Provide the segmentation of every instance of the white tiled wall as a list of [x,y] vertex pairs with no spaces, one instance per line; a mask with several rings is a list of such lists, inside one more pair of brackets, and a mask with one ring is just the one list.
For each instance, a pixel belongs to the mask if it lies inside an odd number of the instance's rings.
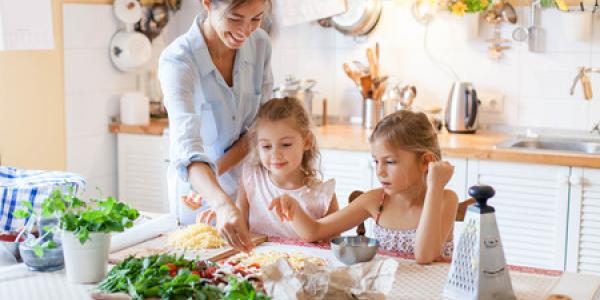
[[[505,52],[505,57],[499,61],[488,59],[486,39],[491,37],[491,26],[485,22],[481,22],[479,37],[473,40],[467,40],[463,33],[462,19],[445,13],[438,14],[429,26],[428,47],[434,58],[451,66],[462,80],[472,82],[478,90],[500,92],[505,95],[504,112],[500,114],[482,113],[482,123],[589,130],[592,124],[600,119],[600,97],[598,92],[592,101],[585,101],[579,85],[574,96],[569,96],[569,88],[579,66],[600,66],[600,16],[595,16],[592,40],[585,42],[566,42],[560,12],[554,9],[546,9],[541,14],[541,25],[547,32],[546,53],[538,54],[529,52],[526,43],[511,42],[512,49]],[[320,96],[330,99],[330,114],[359,115],[360,96],[354,85],[342,71],[341,64],[356,59],[366,63],[365,47],[374,47],[376,41],[380,42],[383,73],[396,76],[404,82],[416,85],[418,90],[417,104],[437,104],[444,106],[453,78],[427,58],[423,44],[425,27],[415,21],[410,12],[408,1],[397,1],[383,0],[383,12],[378,26],[364,41],[358,42],[331,29],[323,28],[313,22],[278,29],[273,36],[274,53],[273,66],[276,82],[280,84],[286,74],[294,74],[299,77],[317,79]],[[518,9],[519,25],[527,27],[529,10],[526,6]],[[502,36],[509,40],[515,25],[503,24]],[[594,74],[592,78],[595,91],[600,91],[600,75]]]
[[[89,181],[85,197],[99,197],[99,188],[104,196],[117,195],[117,161],[116,136],[108,131],[108,125],[112,116],[119,115],[119,98],[122,93],[137,90],[137,73],[122,73],[115,69],[109,58],[109,46],[111,37],[121,26],[114,16],[111,5],[65,4],[63,8],[65,101],[67,150],[67,170],[83,175]],[[166,42],[163,35],[153,41],[153,57],[147,68],[155,68],[157,59]]]

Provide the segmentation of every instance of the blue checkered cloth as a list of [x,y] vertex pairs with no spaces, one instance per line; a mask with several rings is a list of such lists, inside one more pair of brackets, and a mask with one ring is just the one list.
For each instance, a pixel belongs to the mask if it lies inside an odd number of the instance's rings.
[[13,167],[0,167],[0,231],[13,231],[22,227],[29,220],[14,218],[13,215],[14,211],[20,209],[27,210],[20,202],[23,200],[30,202],[35,210],[39,210],[42,201],[50,195],[53,190],[59,189],[65,193],[70,186],[77,193],[81,191],[85,188],[86,182],[82,176],[72,173],[57,171],[25,170],[21,170]]

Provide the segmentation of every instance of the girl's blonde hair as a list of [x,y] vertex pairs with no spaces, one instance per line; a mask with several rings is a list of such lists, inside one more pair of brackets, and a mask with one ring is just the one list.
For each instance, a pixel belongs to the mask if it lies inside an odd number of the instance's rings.
[[252,156],[252,162],[258,164],[260,163],[257,150],[257,128],[260,122],[265,120],[270,121],[281,121],[289,118],[293,123],[293,128],[299,132],[304,139],[308,138],[312,139],[312,145],[309,149],[304,151],[301,163],[301,169],[305,177],[305,184],[310,185],[318,181],[320,176],[318,169],[318,165],[320,154],[317,145],[315,137],[311,130],[311,125],[310,116],[299,101],[296,98],[287,97],[283,98],[273,98],[262,105],[259,110],[254,124],[250,131],[251,136]]
[[431,124],[427,117],[424,113],[418,113],[402,110],[387,116],[378,123],[369,139],[370,144],[381,138],[391,146],[420,154],[431,153],[435,156],[436,160],[441,160],[442,157],[436,131]]

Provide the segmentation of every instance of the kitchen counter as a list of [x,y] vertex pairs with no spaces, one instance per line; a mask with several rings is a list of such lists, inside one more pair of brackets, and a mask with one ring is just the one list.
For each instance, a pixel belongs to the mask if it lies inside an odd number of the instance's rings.
[[[440,146],[444,156],[476,159],[559,165],[585,167],[600,168],[600,155],[591,155],[553,151],[505,149],[495,148],[496,145],[511,137],[511,134],[481,131],[476,134],[459,134],[443,133],[439,134]],[[356,125],[329,125],[324,127],[316,127],[315,132],[320,148],[325,149],[333,149],[355,151],[369,151],[368,137],[372,131]],[[168,124],[166,119],[152,120],[150,124],[141,126],[124,125],[113,123],[109,125],[110,131],[114,133],[161,135]]]

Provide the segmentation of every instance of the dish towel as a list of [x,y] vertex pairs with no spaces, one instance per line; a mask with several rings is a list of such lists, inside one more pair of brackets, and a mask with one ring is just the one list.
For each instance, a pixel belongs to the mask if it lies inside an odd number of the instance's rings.
[[328,17],[346,12],[346,0],[304,0],[300,1],[296,0],[276,0],[278,1],[273,1],[275,16],[284,27]]
[[21,201],[27,201],[31,203],[35,210],[39,210],[42,201],[50,195],[53,190],[58,189],[64,192],[71,186],[76,195],[85,188],[86,181],[83,177],[77,174],[59,171],[23,170],[12,167],[0,166],[0,231],[14,231],[22,227],[29,220],[14,218],[13,215],[14,211],[20,209],[26,209],[21,203]]

